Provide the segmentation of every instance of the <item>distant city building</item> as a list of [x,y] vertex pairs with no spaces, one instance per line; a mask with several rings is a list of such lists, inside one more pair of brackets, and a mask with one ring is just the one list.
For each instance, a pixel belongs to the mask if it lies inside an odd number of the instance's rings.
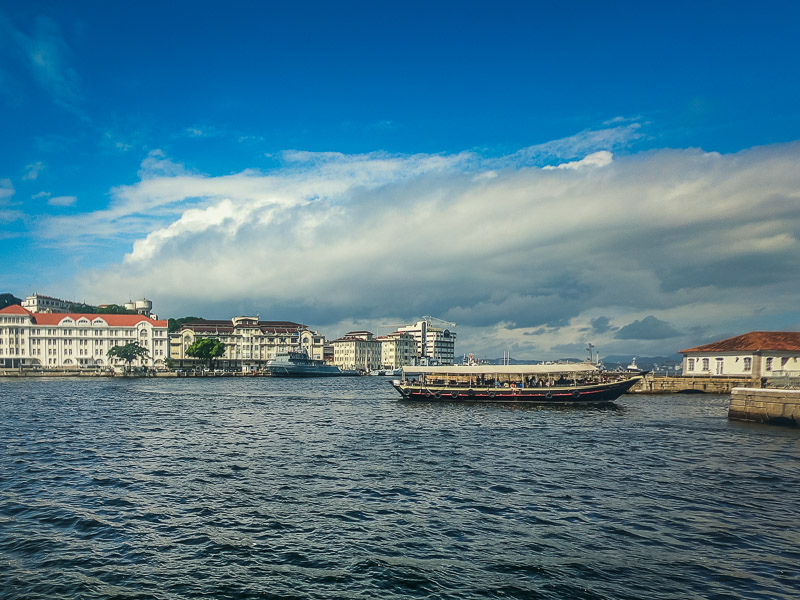
[[679,351],[683,356],[683,376],[735,376],[756,378],[800,373],[800,332],[751,332],[739,336]]
[[381,368],[396,369],[403,366],[416,365],[418,361],[416,340],[410,334],[401,332],[396,332],[375,338],[381,343]]
[[110,348],[136,341],[149,352],[148,358],[134,360],[133,366],[159,367],[164,365],[168,350],[167,321],[158,321],[142,315],[83,314],[48,312],[34,313],[19,305],[13,305],[0,310],[0,366],[8,367],[82,368],[93,367],[103,367],[125,364],[117,360],[110,362],[107,353]]
[[[73,306],[87,306],[81,302],[65,300],[36,293],[23,299],[22,307],[33,313],[59,313],[63,314],[71,312]],[[135,301],[130,300],[123,305],[124,309],[135,312],[142,315],[155,318],[152,314],[152,301],[142,297],[142,299]],[[108,304],[93,306],[89,305],[94,311],[98,308],[107,308]]]
[[71,305],[76,303],[57,298],[36,293],[26,297],[22,302],[22,307],[32,313],[68,313]]
[[454,327],[454,324],[428,317],[411,325],[398,327],[398,332],[407,333],[415,339],[417,354],[421,362],[428,364],[450,365],[454,364],[456,333],[445,328],[441,328],[433,325],[434,320]]
[[199,338],[209,338],[218,340],[225,344],[225,354],[216,362],[223,368],[247,370],[259,369],[279,353],[291,351],[295,352],[305,350],[310,358],[320,360],[324,358],[325,337],[309,329],[305,325],[287,321],[261,321],[258,317],[238,316],[228,320],[200,320],[182,325],[180,329],[170,335],[170,357],[177,362],[178,367],[195,366],[196,360],[186,355],[186,349]]
[[366,331],[354,331],[346,333],[344,337],[331,341],[334,351],[334,364],[343,369],[370,371],[380,368],[381,364],[381,342],[373,339],[373,333]]

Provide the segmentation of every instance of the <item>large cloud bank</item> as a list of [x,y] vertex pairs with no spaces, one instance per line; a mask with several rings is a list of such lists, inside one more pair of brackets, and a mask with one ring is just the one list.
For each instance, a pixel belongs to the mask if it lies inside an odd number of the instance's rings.
[[580,355],[588,341],[607,353],[669,352],[719,336],[762,328],[797,328],[800,285],[800,144],[755,148],[729,155],[690,150],[663,150],[620,156],[603,149],[542,166],[525,162],[522,150],[505,158],[485,159],[474,153],[451,155],[404,155],[285,152],[282,167],[270,173],[246,171],[218,178],[190,172],[156,151],[143,162],[140,183],[113,190],[113,203],[104,211],[80,216],[82,228],[66,219],[50,222],[49,234],[134,235],[136,239],[121,265],[90,273],[82,283],[85,297],[121,298],[138,289],[154,300],[163,314],[222,318],[244,313],[308,323],[331,337],[353,325],[385,333],[393,324],[426,314],[458,322],[459,351],[494,357],[506,349],[519,357],[542,358]]

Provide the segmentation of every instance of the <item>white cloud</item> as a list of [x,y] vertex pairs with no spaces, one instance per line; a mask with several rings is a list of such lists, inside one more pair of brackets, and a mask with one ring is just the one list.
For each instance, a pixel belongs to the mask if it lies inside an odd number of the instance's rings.
[[500,163],[518,166],[546,166],[555,159],[574,159],[602,151],[610,152],[616,149],[626,147],[643,136],[640,123],[636,122],[624,125],[619,124],[605,129],[595,130],[586,130],[574,135],[521,149],[507,157],[500,159]]
[[5,200],[11,197],[15,194],[15,189],[10,179],[0,179],[0,201]]
[[[8,209],[7,206],[11,205],[10,199],[15,193],[14,187],[10,179],[5,178],[0,180],[0,223],[5,224],[11,223],[22,219],[24,215],[20,211]],[[4,239],[12,236],[11,232],[0,231],[0,239]]]
[[55,197],[51,197],[47,200],[47,204],[51,206],[65,207],[74,205],[77,200],[77,196],[57,196]]
[[46,17],[39,17],[35,20],[32,33],[28,34],[15,27],[8,19],[0,15],[0,33],[4,33],[15,46],[22,62],[29,71],[34,79],[50,96],[57,104],[77,112],[77,106],[82,99],[79,89],[79,77],[70,64],[70,50],[63,38],[56,22]]
[[22,179],[25,180],[36,180],[39,174],[44,168],[44,163],[40,161],[26,165],[26,172]]
[[[666,353],[692,345],[701,332],[758,329],[754,314],[768,319],[783,315],[800,322],[795,304],[800,290],[800,203],[799,144],[787,144],[723,155],[693,150],[662,150],[611,159],[611,152],[594,149],[569,168],[544,169],[518,165],[519,152],[504,158],[484,159],[474,154],[397,156],[379,153],[356,155],[286,151],[283,168],[268,174],[252,171],[218,177],[191,173],[159,152],[146,158],[140,183],[113,189],[113,201],[104,211],[50,220],[46,234],[76,239],[78,230],[102,236],[136,235],[122,265],[85,275],[81,296],[126,296],[131,288],[144,290],[159,303],[161,314],[227,317],[242,311],[305,322],[324,330],[346,322],[397,323],[426,313],[459,322],[459,350],[497,356],[504,350],[529,357],[554,358],[561,349],[591,341],[608,353]],[[620,339],[613,334],[638,321],[641,325],[669,323],[676,337],[657,341],[654,335]]]
[[593,153],[580,160],[560,164],[556,166],[549,165],[542,168],[545,170],[554,169],[577,169],[585,167],[599,167],[606,166],[612,162],[613,156],[611,152],[607,151],[600,151]]

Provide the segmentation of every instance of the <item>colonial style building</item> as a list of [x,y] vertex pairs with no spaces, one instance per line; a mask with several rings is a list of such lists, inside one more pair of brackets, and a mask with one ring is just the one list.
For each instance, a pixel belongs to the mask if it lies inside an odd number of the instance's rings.
[[176,332],[170,335],[170,357],[175,360],[178,367],[196,366],[197,361],[186,355],[186,349],[199,338],[212,338],[225,344],[225,354],[217,361],[221,367],[247,371],[259,369],[279,353],[305,350],[310,358],[322,360],[324,355],[325,338],[305,325],[286,321],[261,321],[258,317],[238,316],[228,320],[199,320],[185,324]]
[[78,368],[103,367],[125,364],[117,359],[110,361],[107,355],[110,348],[136,341],[148,351],[148,358],[134,360],[133,366],[162,367],[168,354],[167,320],[155,320],[142,315],[49,313],[34,313],[19,305],[13,305],[0,310],[0,366],[8,367]]
[[27,297],[22,302],[22,307],[32,313],[68,313],[70,305],[75,303],[57,298],[35,293]]
[[417,353],[421,361],[431,364],[446,365],[452,365],[454,361],[456,334],[448,329],[443,329],[432,324],[433,318],[425,318],[412,325],[399,327],[397,331],[407,333],[415,339],[417,347]]
[[[69,313],[72,306],[80,305],[84,304],[78,302],[65,300],[36,293],[27,297],[22,302],[22,307],[32,313]],[[152,302],[145,297],[136,301],[130,300],[124,303],[123,309],[150,317],[157,318],[152,312]],[[100,305],[100,308],[104,308],[109,305]],[[98,307],[91,307],[96,310]]]
[[385,369],[396,369],[403,366],[412,365],[416,365],[418,361],[417,352],[417,344],[414,338],[410,334],[401,332],[395,332],[375,339],[381,343],[381,367]]
[[800,332],[751,332],[739,336],[679,351],[683,356],[683,375],[688,376],[732,376],[757,378],[784,375],[797,375],[800,371]]
[[381,342],[373,339],[373,333],[366,331],[354,331],[346,333],[344,337],[331,341],[334,351],[334,364],[343,369],[370,371],[379,369],[381,365]]

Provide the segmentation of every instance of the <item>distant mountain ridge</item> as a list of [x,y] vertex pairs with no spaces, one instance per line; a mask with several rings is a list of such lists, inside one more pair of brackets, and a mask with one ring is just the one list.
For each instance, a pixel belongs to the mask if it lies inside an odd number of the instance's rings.
[[[673,355],[649,357],[634,355],[610,355],[602,358],[601,361],[606,368],[611,369],[615,369],[618,367],[626,368],[635,357],[637,368],[644,370],[664,369],[667,366],[671,371],[676,366],[682,365],[682,355],[678,354]],[[501,365],[507,363],[512,365],[535,364],[540,364],[546,361],[532,360],[528,360],[495,358],[493,359],[483,359],[485,364]],[[587,358],[567,358],[565,357],[553,362],[583,362]]]

